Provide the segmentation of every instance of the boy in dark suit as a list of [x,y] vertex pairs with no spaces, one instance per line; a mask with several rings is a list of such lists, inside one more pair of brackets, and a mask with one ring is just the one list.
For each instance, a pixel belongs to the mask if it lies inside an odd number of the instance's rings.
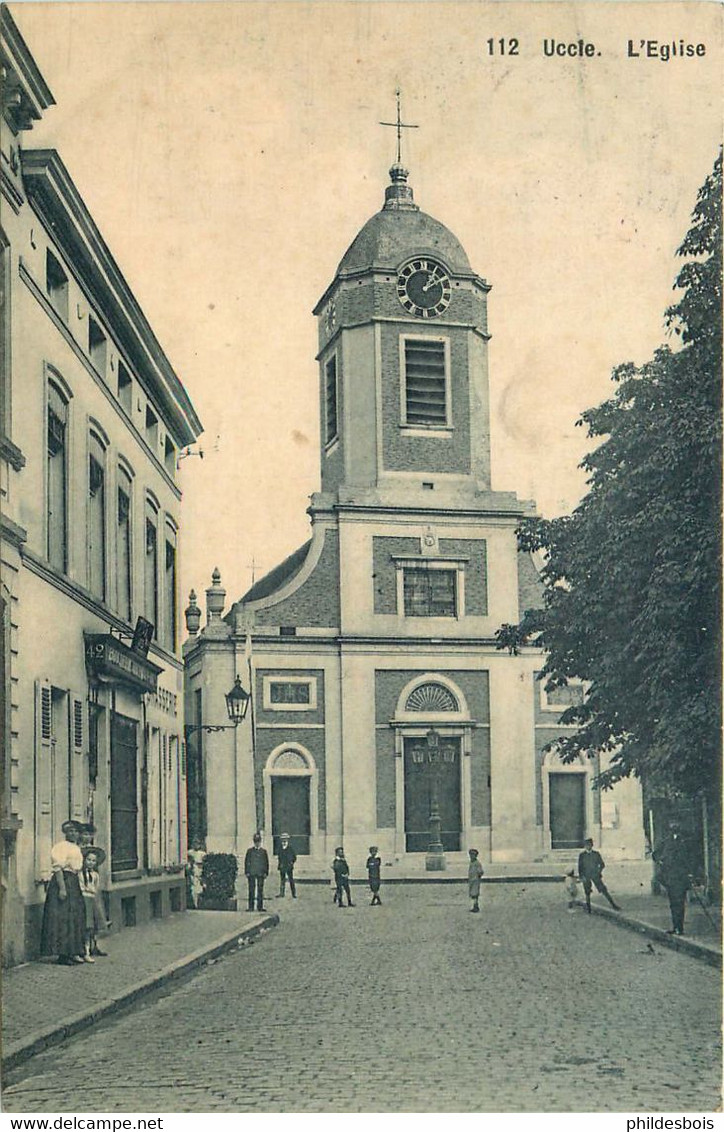
[[292,898],[296,898],[296,891],[293,870],[296,859],[296,855],[290,843],[289,833],[282,833],[280,839],[280,847],[277,855],[280,878],[280,888],[279,897],[283,898],[285,895],[285,883],[288,878]]
[[343,893],[346,893],[348,907],[354,906],[351,900],[349,881],[349,867],[344,855],[344,849],[340,846],[335,851],[335,858],[332,865],[335,877],[337,903],[340,909],[343,907],[342,899]]
[[579,854],[578,865],[578,875],[582,883],[585,895],[587,912],[591,913],[591,893],[593,885],[603,895],[614,910],[620,910],[619,906],[614,901],[603,880],[602,875],[605,863],[600,853],[593,849],[593,840],[589,838],[584,841],[585,849]]
[[372,895],[371,906],[377,905],[381,905],[381,900],[379,894],[381,883],[381,858],[377,855],[378,851],[376,846],[370,846],[369,851],[369,856],[366,863],[369,884]]

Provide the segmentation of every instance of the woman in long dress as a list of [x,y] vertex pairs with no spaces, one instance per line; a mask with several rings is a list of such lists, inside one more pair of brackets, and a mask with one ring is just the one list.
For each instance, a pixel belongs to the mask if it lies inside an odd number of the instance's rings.
[[79,874],[83,867],[83,858],[79,845],[80,831],[77,822],[67,821],[62,826],[63,839],[51,848],[51,866],[52,876],[48,887],[44,909],[41,936],[41,955],[57,955],[59,964],[68,965],[83,963],[85,927],[85,907],[79,883]]

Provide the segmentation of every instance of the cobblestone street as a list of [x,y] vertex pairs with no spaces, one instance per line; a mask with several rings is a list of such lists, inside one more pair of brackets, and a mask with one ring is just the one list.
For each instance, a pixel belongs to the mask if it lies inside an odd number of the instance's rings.
[[470,915],[464,884],[383,887],[383,907],[371,909],[367,889],[353,886],[354,909],[337,910],[326,887],[302,887],[298,901],[270,899],[268,905],[283,921],[261,941],[223,959],[186,982],[30,1061],[6,1077],[3,1104],[9,1112],[460,1111],[710,1111],[719,1105],[719,971],[685,955],[674,953],[581,910],[568,914],[558,885],[494,885],[484,887],[481,916]]

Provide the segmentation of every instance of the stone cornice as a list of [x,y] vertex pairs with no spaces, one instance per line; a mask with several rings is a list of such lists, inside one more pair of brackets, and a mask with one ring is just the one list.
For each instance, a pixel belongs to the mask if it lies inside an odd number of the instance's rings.
[[33,121],[39,120],[44,110],[55,103],[54,98],[7,7],[4,3],[0,9],[0,26],[2,33],[2,49],[4,66],[12,73],[12,82],[9,74],[4,83],[4,114],[13,132],[32,128]]
[[[379,503],[362,504],[338,501],[332,505],[332,510],[339,515],[382,516],[394,516],[405,517],[415,522],[427,522],[431,517],[444,518],[449,525],[474,520],[482,522],[494,521],[499,519],[516,520],[533,516],[534,512],[521,504],[517,507],[504,507],[497,509],[487,507],[453,506],[441,504],[436,506],[417,506],[413,503],[396,505]],[[316,516],[317,508],[313,501],[307,512]],[[329,508],[325,506],[319,509],[326,513]]]
[[0,516],[0,531],[4,540],[15,546],[16,548],[20,548],[27,540],[27,531],[6,516]]
[[0,457],[8,462],[16,471],[20,471],[26,464],[26,459],[20,448],[12,442],[9,437],[0,434]]
[[0,169],[0,191],[15,213],[19,213],[21,207],[24,202],[24,198],[16,186],[11,178],[4,169]]
[[[337,272],[335,276],[313,308],[312,314],[318,316],[335,289],[344,282],[359,281],[367,276],[374,282],[376,277],[396,276],[400,264],[390,264],[386,266],[379,264],[353,270],[345,269]],[[483,278],[473,272],[450,271],[450,275],[455,279],[470,282],[486,294],[492,289],[492,285]],[[420,249],[412,253],[413,257],[417,254],[434,255],[440,258],[434,247],[424,252]]]
[[419,327],[429,332],[434,329],[442,335],[449,329],[459,329],[468,330],[486,342],[490,341],[492,335],[472,323],[447,321],[443,323],[435,324],[434,328],[428,324],[424,324],[419,320],[414,322],[411,318],[399,318],[390,316],[372,315],[337,327],[334,333],[325,343],[315,357],[315,361],[319,362],[330,350],[330,346],[334,343],[342,332],[376,324],[392,324],[406,327],[406,333],[412,333],[409,327]]
[[23,184],[32,205],[80,275],[84,284],[128,357],[132,367],[145,382],[173,423],[173,431],[181,444],[192,444],[203,428],[187,393],[172,367],[57,152],[53,150],[22,150]]
[[[287,654],[296,652],[337,654],[351,647],[372,648],[383,653],[391,648],[410,650],[478,649],[483,648],[491,655],[498,655],[503,659],[507,658],[507,652],[498,648],[494,637],[465,637],[460,635],[448,637],[415,637],[389,634],[382,636],[359,634],[338,634],[328,637],[304,635],[303,628],[295,637],[283,637],[252,633],[252,661],[257,653],[282,652]],[[225,652],[245,641],[245,634],[236,634],[225,641],[197,639],[189,640],[184,644],[184,658],[187,668],[201,658],[201,653],[206,651]],[[536,646],[522,646],[520,656],[544,656],[544,650]]]

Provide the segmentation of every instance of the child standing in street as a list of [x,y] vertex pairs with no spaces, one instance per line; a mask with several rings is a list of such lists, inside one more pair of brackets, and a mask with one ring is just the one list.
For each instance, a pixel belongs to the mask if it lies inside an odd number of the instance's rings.
[[578,895],[578,882],[573,868],[569,868],[564,877],[564,890],[567,903],[568,911],[571,912],[575,911],[575,905]]
[[478,858],[478,849],[469,849],[469,860],[468,879],[469,895],[473,903],[470,911],[474,913],[479,913],[479,899],[481,879],[484,874],[483,867]]
[[107,856],[102,849],[88,844],[83,850],[83,867],[79,877],[81,891],[85,908],[85,947],[83,959],[87,963],[95,963],[94,954],[105,954],[99,951],[97,944],[97,933],[103,928],[109,926],[103,905],[100,889],[100,878],[98,870]]
[[335,858],[332,865],[334,872],[336,884],[336,902],[341,909],[343,906],[343,893],[346,893],[348,907],[353,906],[351,899],[349,881],[349,867],[344,855],[344,849],[340,846],[335,851]]
[[369,856],[366,863],[369,885],[372,895],[371,906],[377,905],[381,905],[381,900],[379,894],[381,883],[381,858],[377,855],[378,851],[376,846],[370,846],[369,851]]

